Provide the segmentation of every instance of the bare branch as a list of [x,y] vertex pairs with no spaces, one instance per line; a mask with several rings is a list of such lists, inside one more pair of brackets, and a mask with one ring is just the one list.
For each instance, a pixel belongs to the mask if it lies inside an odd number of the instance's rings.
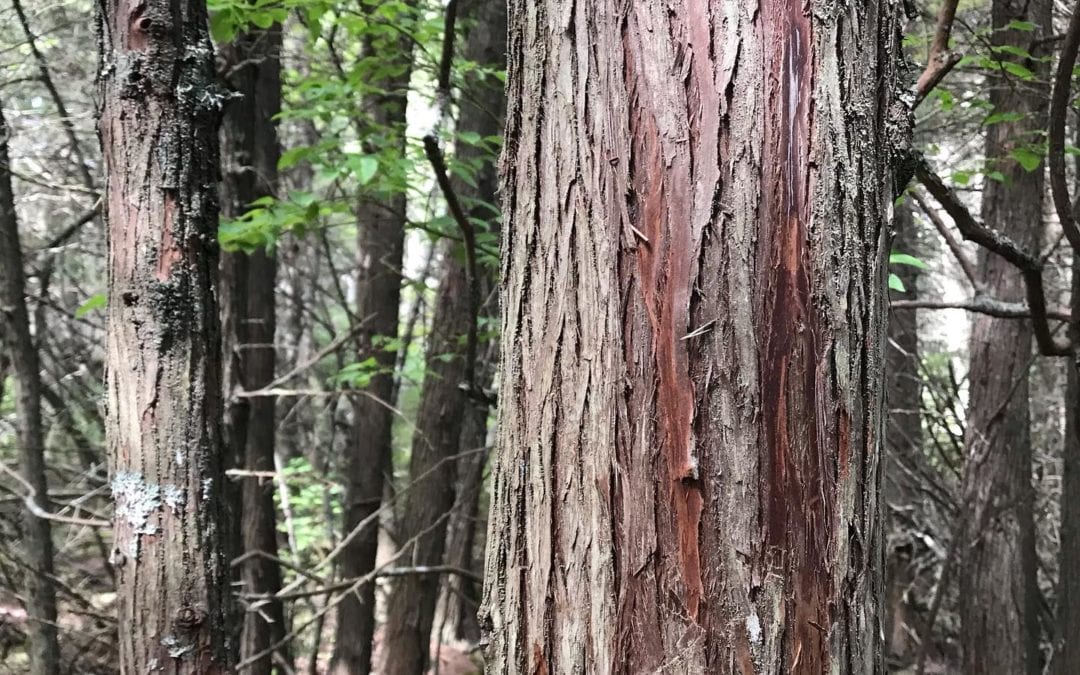
[[933,40],[930,47],[928,62],[916,85],[916,97],[912,107],[916,108],[962,58],[962,54],[949,51],[948,46],[959,0],[945,0],[939,12]]
[[1080,256],[1080,229],[1074,213],[1067,183],[1065,163],[1065,127],[1067,110],[1071,93],[1071,79],[1080,43],[1080,7],[1073,12],[1066,34],[1054,79],[1049,115],[1048,146],[1048,161],[1053,202],[1063,230],[1074,252]]
[[1027,305],[1030,310],[1034,334],[1041,353],[1050,356],[1062,356],[1071,353],[1071,345],[1067,339],[1055,338],[1048,322],[1045,292],[1042,277],[1042,264],[1039,258],[1027,251],[1010,238],[988,227],[973,216],[955,193],[936,175],[923,157],[917,164],[916,173],[918,179],[951,217],[965,240],[973,241],[1008,261],[1018,269],[1023,277],[1027,294]]

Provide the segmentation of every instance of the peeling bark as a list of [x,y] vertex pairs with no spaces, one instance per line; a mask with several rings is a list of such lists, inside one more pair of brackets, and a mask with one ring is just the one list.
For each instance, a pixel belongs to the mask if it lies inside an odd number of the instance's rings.
[[877,672],[880,668],[881,525],[878,506],[885,228],[892,195],[890,131],[898,37],[893,3],[764,2],[759,6],[704,0],[580,3],[511,1],[509,104],[504,162],[503,341],[499,452],[494,466],[483,619],[491,672],[721,672],[766,673]]
[[98,9],[101,43],[99,128],[106,173],[104,209],[108,235],[108,293],[106,363],[106,428],[112,491],[115,502],[113,563],[116,569],[120,670],[129,673],[226,673],[233,659],[226,619],[230,602],[223,536],[224,516],[221,420],[220,343],[215,292],[217,271],[218,169],[217,128],[224,96],[215,83],[205,4],[202,0],[105,0]]

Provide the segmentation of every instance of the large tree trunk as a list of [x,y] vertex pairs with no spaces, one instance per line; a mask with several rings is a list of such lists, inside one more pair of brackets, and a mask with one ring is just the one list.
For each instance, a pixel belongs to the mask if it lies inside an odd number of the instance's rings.
[[700,0],[635,2],[511,1],[508,123],[504,161],[503,342],[499,451],[494,470],[483,611],[491,672],[880,672],[882,554],[878,488],[881,451],[885,220],[893,197],[888,130],[907,120],[894,95],[898,35],[894,2],[837,3],[767,0],[760,5]]
[[[275,302],[276,258],[262,248],[250,253],[239,252],[228,255],[223,262],[223,294],[227,393],[234,395],[228,405],[228,437],[233,465],[253,473],[275,471],[275,397],[235,397],[239,391],[255,391],[272,383],[275,371]],[[228,105],[221,130],[226,167],[223,176],[223,211],[233,217],[243,214],[254,200],[277,193],[277,166],[280,150],[274,118],[281,110],[280,27],[247,32],[222,49],[230,88],[241,97]],[[273,594],[281,589],[281,571],[275,559],[278,552],[274,498],[275,482],[267,478],[242,477],[239,532],[244,562],[239,568],[244,593]],[[269,650],[286,635],[285,614],[280,600],[259,601],[256,609],[244,614],[240,646],[241,660],[262,654],[250,667],[251,674],[271,674],[275,655]],[[289,650],[284,644],[276,653],[279,659],[289,664]]]
[[[25,301],[26,283],[11,176],[8,148],[9,128],[0,109],[0,315],[3,325],[0,329],[0,347],[10,357],[15,387],[16,435],[22,476],[34,493],[26,496],[42,509],[49,510],[46,475],[45,438],[41,407],[42,387],[39,355],[31,333],[29,312]],[[28,509],[24,513],[21,545],[27,567],[25,573],[27,649],[30,675],[54,675],[60,672],[60,660],[56,625],[57,613],[55,591],[52,581],[54,573],[54,551],[50,522]]]
[[[961,543],[960,590],[961,639],[965,673],[1040,673],[1038,653],[1037,576],[1034,533],[1028,383],[1033,338],[1029,322],[978,315],[973,320],[970,344],[969,396],[965,442],[964,503],[964,538]],[[1038,84],[1024,84],[1012,78],[992,78],[990,100],[996,111],[1022,113],[1020,120],[987,127],[986,155],[1005,176],[1005,181],[987,181],[983,194],[982,216],[989,227],[1008,236],[1028,250],[1038,250],[1042,229],[1043,170],[1027,171],[1007,155],[1015,145],[1033,141],[1046,124],[1047,89],[1041,76]],[[992,8],[993,42],[1033,49],[1034,42],[1050,34],[1051,1],[995,0]],[[983,251],[978,259],[981,278],[989,295],[1006,301],[1025,301],[1024,281],[1009,262]],[[1035,31],[1002,30],[1011,21],[1032,21]],[[1048,64],[1028,64],[1044,77],[1048,74]]]
[[226,621],[230,602],[223,536],[225,528],[221,431],[220,340],[216,300],[218,200],[218,123],[225,94],[216,84],[204,0],[107,0],[100,5],[102,48],[100,130],[106,177],[104,208],[107,223],[109,267],[106,362],[107,443],[115,508],[114,530],[120,669],[124,673],[226,673],[232,661]]
[[[358,320],[364,322],[358,334],[357,362],[373,359],[378,369],[363,395],[355,397],[351,451],[345,458],[344,532],[346,536],[380,508],[392,451],[392,408],[394,352],[384,348],[378,338],[394,339],[398,332],[402,264],[406,221],[406,193],[390,186],[377,193],[371,191],[361,200],[357,240],[356,304]],[[364,145],[369,152],[385,152],[389,147],[395,156],[404,156],[407,93],[412,69],[412,42],[407,30],[397,37],[366,40],[363,53],[385,59],[385,75],[366,84],[383,89],[362,102],[371,122],[373,138]],[[340,603],[331,672],[337,675],[366,675],[370,672],[375,621],[375,584],[367,582]],[[373,523],[351,539],[344,549],[340,570],[343,578],[358,578],[373,571],[378,547],[379,523]],[[406,2],[400,22],[412,21],[413,3]]]
[[[453,508],[464,420],[479,403],[466,390],[478,382],[465,382],[476,365],[468,366],[466,336],[473,321],[470,283],[462,247],[450,245],[442,245],[442,271],[431,331],[428,337],[425,376],[410,460],[410,484],[397,538],[407,548],[402,560],[414,565],[429,566],[443,563],[448,518]],[[422,675],[428,667],[433,620],[441,582],[439,575],[410,575],[398,579],[389,598],[382,644],[383,675]],[[506,6],[501,2],[474,1],[462,4],[461,18],[476,21],[466,38],[464,58],[489,68],[505,68]],[[493,77],[481,82],[474,74],[463,86],[457,132],[485,138],[501,133],[504,99],[501,83]],[[490,205],[496,198],[496,174],[489,150],[462,142],[456,148],[456,156],[463,165],[483,164],[474,177],[475,189],[463,180],[454,181],[455,193],[465,202],[469,217],[494,223]],[[480,287],[490,289],[490,275],[486,273]]]

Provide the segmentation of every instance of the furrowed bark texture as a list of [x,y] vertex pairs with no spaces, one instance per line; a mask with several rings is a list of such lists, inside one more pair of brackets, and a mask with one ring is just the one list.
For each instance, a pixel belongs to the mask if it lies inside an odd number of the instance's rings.
[[[244,213],[255,199],[277,193],[277,164],[280,153],[274,117],[281,110],[280,27],[244,33],[222,51],[229,74],[227,85],[239,97],[226,107],[222,128],[225,168],[222,184],[223,210],[232,217]],[[226,255],[223,261],[223,326],[226,342],[226,392],[259,390],[273,382],[275,369],[275,308],[276,258],[262,249],[249,254],[240,252]],[[278,553],[273,479],[243,478],[240,491],[239,540],[245,558],[240,570],[243,592],[266,594],[281,590],[281,569],[273,559]],[[229,399],[227,436],[233,465],[253,472],[273,472],[275,447],[275,397]],[[241,660],[261,653],[284,638],[287,628],[281,601],[260,602],[257,611],[244,612],[239,650]],[[248,673],[270,675],[274,666],[274,653],[268,653],[251,666]],[[277,657],[290,663],[288,647],[281,647]]]
[[120,670],[125,673],[224,673],[229,671],[231,646],[226,621],[229,605],[227,562],[224,557],[223,451],[221,437],[220,339],[214,286],[217,272],[218,170],[217,126],[224,95],[216,85],[204,0],[107,0],[100,5],[101,65],[99,126],[106,172],[104,208],[107,223],[109,264],[106,363],[107,442],[115,507],[113,563],[116,569]]
[[[403,559],[416,567],[443,564],[448,516],[454,508],[458,461],[461,444],[464,419],[478,403],[467,394],[466,336],[472,323],[469,280],[462,246],[443,245],[442,271],[431,332],[428,337],[426,370],[410,460],[410,485],[398,531],[401,543],[417,538]],[[411,575],[398,578],[389,599],[383,637],[382,675],[422,675],[429,666],[432,628],[440,586],[445,578],[440,575]],[[462,4],[461,17],[476,22],[465,38],[464,58],[487,67],[505,68],[506,4],[479,0]],[[485,138],[501,133],[503,118],[503,87],[494,77],[480,83],[474,75],[463,85],[457,131]],[[456,194],[464,201],[470,218],[493,220],[490,205],[496,198],[496,169],[489,161],[475,174],[475,189],[460,179],[454,181]],[[463,164],[485,161],[486,151],[462,141],[454,153]],[[480,286],[487,291],[492,287],[487,273]]]
[[[975,315],[970,342],[969,397],[965,443],[964,504],[967,511],[960,570],[960,618],[965,673],[1040,673],[1037,574],[1034,533],[1028,381],[1032,350],[1031,323]],[[987,226],[1010,237],[1028,251],[1038,251],[1043,227],[1043,169],[1028,172],[1008,156],[1011,148],[1036,141],[1038,132],[1045,128],[1048,93],[1045,84],[1028,84],[1002,77],[991,79],[990,100],[995,110],[1022,113],[1022,119],[987,127],[986,156],[998,159],[996,166],[1007,178],[1003,182],[987,181],[983,193],[982,216]],[[1051,1],[994,0],[992,8],[993,42],[1038,51],[1032,42],[1050,34]],[[981,251],[978,267],[988,295],[1007,302],[1024,302],[1024,282],[1014,266],[999,257]],[[1012,21],[1032,21],[1035,31],[1001,30]],[[1043,83],[1050,72],[1046,63],[1028,63]]]
[[882,563],[878,495],[882,402],[884,224],[892,197],[889,125],[898,37],[893,3],[647,1],[631,3],[510,2],[509,103],[504,163],[503,344],[499,453],[494,468],[483,618],[491,672],[710,672],[771,673],[874,672],[880,669]]
[[[14,383],[16,422],[16,439],[19,450],[21,474],[35,493],[24,496],[34,500],[39,508],[49,510],[46,474],[45,437],[41,406],[42,390],[40,359],[31,332],[29,311],[26,302],[26,282],[12,182],[8,144],[10,130],[0,109],[0,321],[0,348],[8,357],[0,360],[11,364]],[[60,656],[56,627],[57,611],[55,593],[51,578],[54,573],[54,550],[50,522],[26,509],[23,516],[22,538],[18,545],[27,566],[25,573],[25,594],[27,649],[30,675],[54,675],[60,672]],[[0,367],[0,379],[5,374]]]
[[[397,336],[406,217],[406,199],[403,190],[387,190],[380,194],[367,194],[360,204],[357,241],[358,256],[356,283],[357,318],[365,323],[358,335],[357,362],[373,357],[381,371],[372,378],[364,396],[355,396],[351,451],[345,456],[344,536],[380,508],[387,471],[391,462],[394,352],[384,349],[377,338],[391,339]],[[368,96],[362,104],[373,125],[373,136],[393,145],[396,153],[404,155],[407,91],[411,75],[412,43],[406,30],[397,40],[367,41],[364,52],[385,58],[390,74],[367,83],[382,89],[382,94]],[[375,585],[368,583],[349,596],[338,607],[338,624],[330,671],[336,675],[365,675],[370,672],[375,621]],[[340,571],[344,578],[357,578],[374,570],[379,529],[377,523],[368,526],[345,547]],[[373,152],[384,149],[375,144],[367,146]]]

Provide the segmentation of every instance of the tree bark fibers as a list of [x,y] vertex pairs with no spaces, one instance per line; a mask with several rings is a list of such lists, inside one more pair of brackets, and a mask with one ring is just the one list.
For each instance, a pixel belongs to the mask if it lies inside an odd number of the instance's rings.
[[[966,461],[963,482],[965,532],[961,543],[960,590],[961,640],[965,673],[972,675],[999,673],[1040,673],[1037,570],[1034,534],[1028,377],[1032,361],[1032,330],[1029,323],[975,315],[970,342],[969,396],[965,442]],[[1027,251],[1038,251],[1043,229],[1043,170],[1027,171],[1008,155],[1015,146],[1035,142],[1046,123],[1049,63],[1028,63],[1040,77],[1029,84],[1002,77],[990,79],[990,100],[996,111],[1022,113],[1020,120],[988,126],[985,153],[1005,176],[1004,182],[987,180],[983,193],[982,216],[987,226],[1010,237]],[[993,42],[1038,50],[1033,42],[1050,35],[1051,1],[995,0],[992,6]],[[1009,302],[1024,302],[1024,282],[1012,264],[983,250],[979,259],[979,273],[988,295]],[[1029,21],[1036,26],[1034,31],[1003,30],[1011,21]]]
[[499,448],[494,467],[482,622],[487,634],[490,672],[868,673],[881,671],[882,522],[879,514],[886,223],[892,199],[892,128],[907,118],[894,96],[899,40],[895,4],[767,0],[759,4],[701,0],[584,3],[511,0],[507,132],[504,158],[503,341]]
[[216,302],[218,199],[218,124],[225,95],[216,83],[204,0],[105,0],[99,7],[101,45],[99,126],[107,180],[103,204],[108,236],[108,292],[105,395],[107,444],[115,509],[113,564],[116,570],[120,671],[124,673],[226,673],[233,661],[227,621],[230,599],[223,533],[225,523],[219,328]]
[[[45,434],[41,407],[42,389],[40,357],[31,332],[30,316],[26,301],[26,279],[12,181],[8,144],[10,130],[0,109],[0,349],[7,357],[0,359],[11,364],[14,383],[17,441],[22,476],[35,493],[23,496],[34,500],[39,508],[50,511],[46,479]],[[20,545],[25,561],[25,595],[27,646],[30,675],[57,675],[60,671],[60,655],[57,632],[57,606],[52,578],[54,574],[54,549],[50,522],[27,509],[23,513],[23,531]]]

